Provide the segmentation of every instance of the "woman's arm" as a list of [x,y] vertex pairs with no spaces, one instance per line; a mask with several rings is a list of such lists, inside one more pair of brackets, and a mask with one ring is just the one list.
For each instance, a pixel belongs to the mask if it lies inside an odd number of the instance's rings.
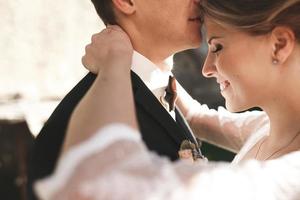
[[[39,195],[43,199],[85,199],[83,200],[92,199],[129,199],[133,200],[148,199],[161,199],[179,200],[184,199],[197,200],[204,199],[208,200],[223,199],[239,200],[266,199],[282,200],[291,199],[298,199],[300,192],[300,184],[299,180],[300,176],[300,152],[292,153],[281,158],[265,162],[254,160],[249,160],[243,163],[236,165],[231,165],[228,163],[197,163],[200,165],[192,165],[187,162],[182,162],[173,163],[168,160],[149,152],[140,139],[137,138],[138,133],[128,127],[112,125],[103,129],[85,142],[73,148],[63,156],[58,165],[55,172],[52,176],[38,182],[35,188]],[[101,142],[113,137],[118,139],[111,142],[101,143]]]
[[[129,38],[119,27],[111,26],[92,37],[92,43],[86,47],[86,54],[82,60],[83,64],[93,68],[97,70],[98,76],[90,89],[76,108],[70,119],[63,151],[67,150],[72,146],[88,138],[105,125],[112,123],[123,123],[137,130],[137,124],[133,99],[130,75],[131,60],[133,50]],[[99,48],[99,46],[103,46],[106,48]]]
[[238,152],[244,144],[248,137],[252,134],[256,132],[260,129],[268,131],[269,125],[269,121],[268,117],[265,112],[256,111],[239,113],[232,113],[221,107],[217,110],[209,109],[207,105],[201,104],[195,100],[183,89],[181,85],[177,81],[178,98],[176,102],[177,105],[187,120],[192,129],[197,137],[203,140],[221,147],[225,148],[234,152]]

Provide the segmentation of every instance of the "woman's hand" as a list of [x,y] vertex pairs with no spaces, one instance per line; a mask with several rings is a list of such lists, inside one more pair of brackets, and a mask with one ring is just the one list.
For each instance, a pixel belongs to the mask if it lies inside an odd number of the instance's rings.
[[128,36],[120,27],[115,25],[111,25],[106,28],[99,33],[93,35],[91,40],[91,44],[88,44],[85,49],[85,54],[82,58],[82,62],[85,67],[86,68],[93,73],[97,74],[102,71],[115,69],[120,71],[125,70],[126,72],[130,71],[132,59],[133,49],[132,45]]

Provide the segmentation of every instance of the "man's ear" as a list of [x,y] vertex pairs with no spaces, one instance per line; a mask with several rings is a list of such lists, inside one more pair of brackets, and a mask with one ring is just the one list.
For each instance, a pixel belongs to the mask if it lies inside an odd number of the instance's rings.
[[295,35],[293,31],[290,28],[282,26],[280,26],[274,28],[271,34],[272,50],[272,59],[279,63],[284,63],[289,56],[292,52],[294,48],[295,42]]
[[136,9],[135,2],[135,0],[112,0],[113,3],[116,9],[120,11],[122,13],[126,15],[130,15],[134,13]]

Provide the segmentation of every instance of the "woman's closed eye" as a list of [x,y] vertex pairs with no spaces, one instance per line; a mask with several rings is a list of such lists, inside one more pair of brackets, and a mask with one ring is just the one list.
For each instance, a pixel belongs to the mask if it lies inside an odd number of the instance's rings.
[[211,51],[212,53],[216,53],[223,49],[223,46],[220,44],[216,44],[211,46]]

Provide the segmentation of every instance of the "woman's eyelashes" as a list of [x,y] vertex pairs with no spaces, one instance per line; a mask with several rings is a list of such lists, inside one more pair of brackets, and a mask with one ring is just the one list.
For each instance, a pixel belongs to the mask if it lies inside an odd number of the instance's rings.
[[211,51],[212,53],[216,53],[223,49],[223,46],[220,44],[214,44],[216,45],[211,45]]

